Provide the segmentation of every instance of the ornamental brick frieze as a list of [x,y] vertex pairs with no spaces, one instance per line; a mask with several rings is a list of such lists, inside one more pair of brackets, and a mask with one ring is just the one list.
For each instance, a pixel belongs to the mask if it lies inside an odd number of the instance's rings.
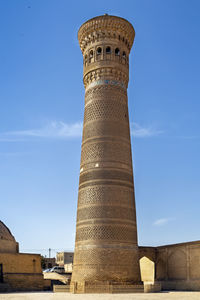
[[104,96],[109,99],[118,102],[125,102],[127,106],[127,94],[126,90],[122,87],[118,85],[113,85],[115,84],[111,85],[95,85],[92,89],[88,89],[85,94],[85,107],[92,101],[105,101],[105,100]]
[[132,208],[127,211],[127,208],[125,207],[118,206],[112,207],[99,205],[97,206],[91,206],[90,208],[86,207],[81,208],[80,206],[77,213],[77,222],[80,223],[80,221],[91,219],[95,219],[95,221],[98,219],[107,219],[104,221],[111,219],[124,219],[128,221],[130,220],[131,221],[135,224],[135,219],[134,221],[132,217],[133,213],[133,208]]
[[115,206],[115,205],[123,207],[135,209],[134,202],[134,195],[133,186],[131,187],[122,186],[118,185],[118,186],[109,185],[105,186],[106,185],[98,184],[100,185],[96,185],[85,187],[80,187],[79,190],[79,195],[78,202],[80,207],[88,206],[93,205],[103,205]]
[[84,85],[86,89],[86,91],[90,88],[96,87],[98,85],[117,86],[118,86],[126,90],[128,85],[128,77],[126,73],[118,69],[108,68],[103,67],[94,70],[94,69],[89,72],[87,72],[83,79]]
[[92,101],[85,107],[84,118],[84,126],[87,122],[92,121],[94,121],[99,119],[104,120],[117,120],[123,122],[127,122],[128,116],[128,108],[126,103],[121,101],[116,101],[109,98],[109,99],[102,101]]
[[93,143],[85,143],[82,148],[81,157],[81,166],[86,163],[95,161],[96,162],[102,162],[100,161],[107,162],[105,161],[113,162],[113,161],[126,164],[130,166],[131,169],[132,165],[131,156],[131,151],[130,146],[128,143],[120,142],[121,143],[112,140],[112,141],[99,142]]
[[110,40],[114,40],[118,45],[120,41],[125,44],[130,52],[131,48],[134,40],[135,34],[134,28],[130,24],[128,21],[122,18],[113,16],[109,16],[108,15],[97,17],[92,19],[83,24],[79,30],[78,35],[79,42],[82,52],[84,52],[85,48],[89,45],[97,41],[102,40],[106,38]]
[[[93,60],[89,60],[87,55],[85,55],[84,62],[83,67],[84,65],[83,73],[83,77],[84,77],[92,71],[97,70],[97,75],[99,72],[99,70],[106,69],[110,69],[106,72],[113,73],[115,73],[117,69],[122,72],[126,74],[127,77],[128,75],[128,71],[129,67],[128,56],[125,56],[126,51],[122,51],[122,55],[120,55],[121,51],[119,49],[119,55],[115,55],[115,53],[111,53],[113,54],[109,56],[109,59],[107,54],[100,57],[94,55],[94,59]],[[94,53],[98,50],[94,49]],[[93,50],[90,50],[90,52],[93,51]],[[112,64],[112,69],[111,66],[111,62]]]
[[111,121],[106,119],[102,120],[98,119],[100,120],[94,120],[92,125],[90,121],[86,123],[83,128],[83,141],[86,142],[86,141],[94,138],[103,137],[107,138],[108,137],[113,138],[126,139],[130,139],[130,137],[129,124],[125,123],[126,122],[121,122],[117,120],[113,120]]

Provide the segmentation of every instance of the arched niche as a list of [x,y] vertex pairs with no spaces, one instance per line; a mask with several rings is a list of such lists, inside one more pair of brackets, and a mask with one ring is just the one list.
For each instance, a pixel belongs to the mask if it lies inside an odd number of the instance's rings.
[[181,250],[177,249],[173,250],[172,251],[168,257],[168,276],[169,280],[182,280],[187,278],[187,257],[185,252]]

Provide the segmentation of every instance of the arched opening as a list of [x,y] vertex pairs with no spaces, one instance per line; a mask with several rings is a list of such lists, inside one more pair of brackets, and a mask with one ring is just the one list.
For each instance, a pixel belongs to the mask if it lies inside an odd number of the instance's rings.
[[166,262],[162,259],[161,258],[157,260],[156,263],[156,280],[165,280],[167,274],[166,273]]
[[89,55],[89,61],[90,63],[93,62],[93,58],[94,54],[93,50],[90,50]]
[[122,56],[124,58],[126,58],[126,53],[127,52],[123,51]]
[[125,64],[126,64],[126,52],[124,50],[122,53],[122,63]]
[[93,50],[91,50],[90,53],[90,58],[93,57]]
[[106,54],[111,54],[111,48],[112,47],[108,46],[106,48]]
[[97,55],[101,55],[102,51],[102,49],[103,48],[99,47],[97,49]]
[[120,55],[120,51],[119,48],[116,48],[115,51],[115,55],[118,56]]
[[187,256],[185,252],[181,250],[177,249],[179,250],[173,250],[169,256],[168,257],[168,278],[171,280],[182,280],[187,278]]
[[103,55],[101,54],[103,54],[102,47],[97,47],[96,52],[96,60],[98,61],[102,59],[103,59]]
[[155,277],[155,264],[152,260],[145,256],[139,260],[139,261],[141,276],[141,281],[145,282],[154,283]]

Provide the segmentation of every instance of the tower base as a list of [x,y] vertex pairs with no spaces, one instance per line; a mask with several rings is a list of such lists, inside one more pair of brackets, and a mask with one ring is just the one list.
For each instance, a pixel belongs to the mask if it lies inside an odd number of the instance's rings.
[[93,293],[100,293],[98,294],[107,293],[113,294],[122,293],[153,293],[160,292],[161,290],[161,284],[157,282],[145,282],[144,284],[141,282],[137,284],[129,283],[105,281],[88,282],[86,281],[81,283],[75,282],[71,283],[69,291],[72,293],[76,294]]
[[75,282],[71,283],[70,288],[70,292],[75,294],[92,293],[119,293],[144,293],[144,286],[142,283],[134,284],[115,282],[105,281],[89,282],[85,281],[80,283]]

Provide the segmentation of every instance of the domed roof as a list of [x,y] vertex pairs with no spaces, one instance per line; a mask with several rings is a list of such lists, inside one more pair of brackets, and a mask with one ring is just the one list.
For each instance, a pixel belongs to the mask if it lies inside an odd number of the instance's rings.
[[0,240],[2,239],[6,240],[13,241],[15,242],[15,238],[14,237],[11,233],[8,227],[1,221],[0,222]]

